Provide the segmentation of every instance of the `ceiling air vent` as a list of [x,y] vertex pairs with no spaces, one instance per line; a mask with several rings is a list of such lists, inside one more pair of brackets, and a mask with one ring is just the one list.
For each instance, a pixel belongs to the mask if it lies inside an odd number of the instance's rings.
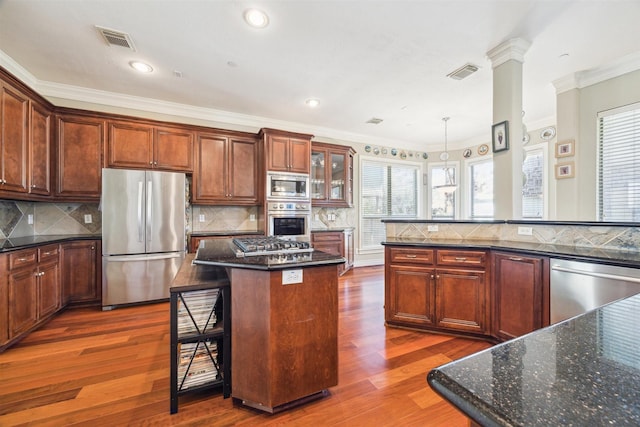
[[135,47],[131,38],[128,34],[118,31],[98,26],[95,27],[100,33],[108,44],[122,47],[130,49],[133,51],[136,51]]
[[456,80],[461,80],[478,71],[479,67],[472,64],[468,63],[463,66],[455,70],[446,76]]
[[368,124],[376,124],[376,125],[382,122],[384,120],[382,119],[374,117],[365,122]]

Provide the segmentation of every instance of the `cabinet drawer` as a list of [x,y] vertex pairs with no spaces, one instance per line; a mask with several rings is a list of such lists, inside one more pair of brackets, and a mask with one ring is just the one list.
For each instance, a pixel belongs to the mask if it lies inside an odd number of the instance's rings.
[[47,245],[49,246],[38,247],[38,258],[40,262],[58,259],[59,255],[59,245]]
[[343,240],[343,232],[313,232],[312,235],[312,243],[319,242],[339,242]]
[[486,262],[486,252],[482,251],[466,251],[444,250],[437,250],[437,264],[440,265],[461,266],[476,267],[484,267]]
[[9,257],[10,263],[10,269],[20,268],[20,267],[36,263],[38,250],[36,247],[32,249],[22,250],[17,252],[11,253]]
[[402,263],[431,264],[433,264],[434,258],[434,251],[430,249],[402,248],[404,249],[395,248],[391,248],[389,253],[391,262]]

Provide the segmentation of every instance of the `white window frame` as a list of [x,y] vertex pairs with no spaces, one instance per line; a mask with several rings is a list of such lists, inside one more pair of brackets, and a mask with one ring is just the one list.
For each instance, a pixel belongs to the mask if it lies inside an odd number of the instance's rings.
[[384,252],[384,248],[380,243],[379,248],[367,247],[362,246],[363,239],[362,234],[365,228],[362,226],[363,212],[363,207],[362,198],[364,181],[362,175],[364,169],[362,163],[369,162],[373,162],[383,164],[394,164],[412,166],[417,167],[417,197],[416,202],[417,204],[416,219],[424,218],[423,188],[421,188],[424,184],[422,180],[424,172],[424,163],[420,162],[392,159],[359,155],[359,185],[360,183],[358,206],[358,228],[359,232],[358,241],[358,254],[372,254]]
[[[456,173],[455,176],[458,187],[455,192],[455,198],[454,220],[459,220],[460,216],[461,208],[460,204],[461,200],[462,183],[460,166],[460,162],[456,161],[447,161],[446,166],[455,168]],[[426,214],[428,219],[432,219],[432,202],[433,198],[431,181],[433,168],[442,168],[445,166],[445,162],[437,162],[429,163],[427,169],[427,178],[426,182],[427,192],[427,197],[428,205]]]
[[[493,163],[493,155],[486,155],[479,158],[471,159],[467,159],[464,161],[465,179],[465,196],[464,217],[472,220],[477,218],[472,218],[471,214],[472,198],[472,178],[471,167],[477,164],[489,162]],[[478,218],[478,220],[489,220],[492,218]],[[494,210],[495,208],[495,194],[494,196]]]
[[[547,220],[549,216],[549,160],[548,153],[549,149],[547,143],[541,143],[539,144],[535,144],[528,146],[523,146],[523,164],[527,152],[536,150],[541,149],[543,157],[543,216],[540,220]],[[532,220],[537,220],[532,218],[528,218]]]
[[[601,204],[601,193],[600,189],[603,184],[601,181],[601,168],[600,143],[601,145],[600,136],[600,122],[602,118],[626,112],[640,109],[640,103],[636,102],[631,104],[603,111],[597,113],[596,128],[596,184],[595,188],[596,196],[595,198],[596,202],[596,217],[598,221],[609,221],[606,219],[602,218],[601,211],[602,213]],[[621,222],[631,222],[629,221],[618,221]]]

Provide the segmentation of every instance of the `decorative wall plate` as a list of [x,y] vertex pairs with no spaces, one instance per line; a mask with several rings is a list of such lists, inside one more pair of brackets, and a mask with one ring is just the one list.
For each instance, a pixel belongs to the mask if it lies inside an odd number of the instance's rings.
[[387,154],[387,148],[382,148],[381,151],[382,154],[385,155]]
[[392,156],[396,156],[397,154],[397,149],[393,148],[391,150],[391,154]]
[[540,135],[541,139],[545,140],[549,140],[553,138],[556,134],[556,131],[554,127],[549,127],[542,130]]
[[465,149],[463,152],[463,156],[464,158],[468,158],[471,157],[472,153],[471,149]]
[[488,145],[487,144],[483,144],[479,146],[477,150],[479,155],[484,155],[488,153],[489,149]]
[[440,159],[440,160],[444,161],[449,159],[449,153],[447,152],[442,152],[439,157]]
[[376,155],[378,155],[380,152],[379,148],[377,147],[376,146],[373,150],[373,153]]
[[365,151],[368,152],[366,153],[371,152],[371,146],[367,145],[366,147],[365,145]]
[[406,159],[407,156],[405,152],[403,150],[400,154],[400,158],[405,159]]
[[425,153],[422,153],[423,160],[424,158],[425,160],[428,159],[428,155],[425,151]]
[[530,136],[529,134],[525,132],[523,136],[523,145],[526,145],[530,140]]

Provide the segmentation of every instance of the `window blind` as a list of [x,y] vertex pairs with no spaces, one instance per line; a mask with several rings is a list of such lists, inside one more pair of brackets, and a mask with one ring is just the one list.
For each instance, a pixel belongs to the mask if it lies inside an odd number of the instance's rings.
[[598,218],[603,221],[622,222],[640,222],[640,104],[631,105],[599,114],[598,119]]
[[522,191],[522,217],[525,219],[543,219],[544,215],[544,151],[540,148],[526,151],[523,163],[523,175],[524,179]]
[[382,161],[363,160],[361,164],[361,183],[360,210],[361,214],[360,239],[360,247],[364,249],[379,248],[381,243],[386,237],[384,224],[380,220],[387,218],[416,218],[418,214],[418,185],[419,167],[416,165],[391,163]]
[[494,211],[493,188],[493,163],[492,159],[482,161],[470,164],[469,168],[471,181],[470,184],[470,217],[473,219],[488,219],[493,217]]

